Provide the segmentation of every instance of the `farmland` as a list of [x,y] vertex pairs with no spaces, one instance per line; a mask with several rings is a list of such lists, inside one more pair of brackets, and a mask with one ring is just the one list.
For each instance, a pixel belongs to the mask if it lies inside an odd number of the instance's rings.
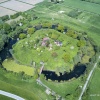
[[[23,72],[24,70],[25,74],[32,76],[34,75],[34,68],[26,66],[20,65],[15,62],[12,60],[5,60],[3,64],[3,65],[7,70],[15,72]],[[16,66],[16,70],[15,68]],[[9,66],[8,67],[8,65],[9,65]]]
[[15,14],[16,12],[17,11],[13,11],[2,7],[0,7],[0,16],[9,15]]
[[[33,6],[20,2],[12,0],[11,1],[5,2],[1,4],[0,5],[6,8],[8,8],[15,11],[25,11],[32,8]],[[16,3],[16,7],[15,5]]]
[[[100,7],[99,0],[64,0],[64,2],[55,3],[53,2],[48,2],[48,0],[44,0],[43,3],[42,0],[35,0],[36,1],[30,0],[11,0],[0,4],[0,9],[2,10],[2,14],[0,11],[0,16],[8,15],[12,14],[16,12],[22,11],[23,13],[20,15],[22,19],[17,20],[18,16],[16,19],[10,20],[5,21],[5,22],[10,24],[12,26],[11,21],[15,21],[17,22],[14,28],[11,26],[10,31],[8,31],[7,36],[12,38],[13,39],[17,34],[18,38],[17,43],[13,45],[13,49],[14,57],[16,58],[15,61],[10,59],[6,60],[3,61],[2,64],[4,68],[0,68],[0,89],[3,90],[16,94],[26,99],[27,100],[42,100],[40,99],[47,100],[51,100],[55,99],[55,97],[50,95],[47,95],[45,91],[46,89],[38,84],[36,82],[36,78],[37,79],[39,75],[38,74],[40,70],[40,62],[43,61],[48,62],[44,64],[45,66],[43,70],[49,70],[58,72],[64,72],[65,70],[70,71],[73,69],[74,61],[73,59],[70,60],[72,61],[66,64],[62,58],[63,53],[65,52],[69,54],[70,54],[71,59],[72,58],[78,53],[83,54],[84,59],[81,60],[81,63],[85,62],[85,65],[88,67],[82,76],[75,78],[75,77],[69,80],[65,80],[58,82],[58,80],[54,80],[48,79],[48,82],[42,73],[40,76],[41,81],[50,88],[58,95],[59,94],[65,100],[78,100],[80,93],[88,75],[93,65],[96,61],[96,57],[94,57],[94,55],[98,56],[100,51],[100,16]],[[99,82],[100,71],[99,64],[98,66],[93,74],[91,79],[86,90],[82,99],[85,100],[99,100],[100,98],[100,89],[97,87],[100,87]],[[52,35],[48,36],[49,32],[51,35],[51,33],[62,34],[63,39],[61,38],[57,38],[58,42],[62,40],[63,40],[63,44],[70,41],[70,44],[66,46],[66,51],[63,45],[60,49],[57,47],[58,50],[55,50],[54,37],[52,40]],[[53,46],[51,51],[49,51],[50,46],[46,45],[43,48],[41,45],[41,41],[42,41],[44,37],[50,37],[49,38]],[[86,45],[80,49],[77,45],[77,43],[80,39],[82,40],[86,39]],[[57,26],[65,26],[63,27],[67,29],[67,33],[62,30],[59,31],[59,27]],[[58,67],[56,71],[56,67],[63,66],[67,65],[66,68],[61,68],[60,70]],[[51,25],[57,25],[56,29],[51,29]],[[72,34],[77,33],[80,38],[78,41],[76,36]],[[93,45],[99,48],[99,49],[95,48],[97,52],[93,52],[95,51],[93,47],[92,48]],[[37,29],[37,31],[32,30],[30,29],[39,28],[42,27],[42,29]],[[69,48],[73,46],[75,46],[74,51]],[[34,5],[35,4],[39,2],[37,1],[40,1],[41,3]],[[22,26],[19,26],[19,23],[22,23]],[[93,55],[94,59],[90,59]],[[53,53],[53,57],[50,55]],[[34,62],[36,62],[36,67],[34,63]],[[6,98],[2,96],[0,96],[2,98]],[[16,4],[18,7],[14,6]],[[27,66],[27,65],[31,65],[32,66]],[[34,32],[30,32],[30,30],[32,31]],[[60,58],[60,60],[56,59]],[[72,69],[68,69],[71,67]],[[71,35],[68,34],[70,33]],[[57,63],[54,62],[56,61]],[[88,64],[86,63],[89,62]],[[33,75],[35,74],[36,76]]]

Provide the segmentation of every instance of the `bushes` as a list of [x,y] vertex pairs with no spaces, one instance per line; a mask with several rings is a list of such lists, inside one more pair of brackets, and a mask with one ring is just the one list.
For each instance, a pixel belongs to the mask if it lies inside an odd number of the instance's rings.
[[58,34],[54,33],[52,33],[51,38],[55,40],[57,40],[59,36]]
[[26,38],[26,34],[22,33],[20,33],[19,38],[22,39]]
[[6,21],[9,20],[9,16],[7,15],[1,17],[0,18],[2,21]]
[[10,15],[10,18],[13,19],[17,18],[21,13],[22,12],[19,12],[13,15]]
[[79,40],[77,44],[78,47],[82,47],[86,45],[84,44],[86,44],[84,40]]
[[52,24],[50,23],[46,23],[48,22],[42,24],[43,29],[44,28],[51,28],[52,26]]
[[68,16],[72,17],[73,18],[74,18],[81,14],[83,12],[78,10],[75,9],[75,10],[70,11],[68,14]]
[[9,33],[11,28],[9,24],[5,23],[3,25],[3,29],[5,30],[7,34]]
[[70,54],[64,54],[62,58],[65,62],[69,62],[71,58],[70,59]]
[[61,32],[64,32],[64,26],[60,25],[58,25],[57,30]]
[[31,35],[32,34],[35,32],[35,28],[28,28],[27,33]]

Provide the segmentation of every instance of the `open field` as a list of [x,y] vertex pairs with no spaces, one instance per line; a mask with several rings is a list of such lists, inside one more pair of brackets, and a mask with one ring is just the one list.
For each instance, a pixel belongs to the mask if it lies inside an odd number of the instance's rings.
[[42,79],[41,79],[43,83],[49,87],[58,94],[64,98],[66,98],[63,100],[78,100],[78,95],[80,94],[81,90],[81,85],[82,87],[84,83],[82,82],[82,78],[80,77],[81,78],[74,79],[64,82],[58,83],[60,82],[55,81],[55,82],[49,80],[49,81]]
[[[27,39],[27,38],[23,40],[21,40],[14,45],[13,50],[14,54],[13,54],[14,56],[20,63],[28,65],[30,64],[30,61],[32,61],[36,62],[37,66],[41,67],[40,63],[41,61],[46,62],[45,68],[43,69],[49,70],[56,71],[60,69],[61,72],[66,69],[66,71],[70,71],[68,70],[73,69],[74,65],[73,59],[76,55],[78,51],[78,49],[77,44],[78,40],[74,39],[73,38],[68,36],[65,34],[63,34],[55,30],[51,29],[46,29],[48,30],[42,29],[37,31],[31,36],[31,37]],[[43,46],[42,45],[40,42],[42,41],[42,38],[48,37],[45,34],[45,33],[49,35],[50,35],[50,31],[51,32],[51,36],[48,36],[49,40],[50,38],[50,42],[52,45],[52,50],[48,50],[51,48]],[[54,42],[53,37],[52,39],[53,35],[56,37],[56,36],[59,37],[55,40],[57,41],[61,41],[59,40],[64,41],[60,43],[62,43],[62,46],[57,46]],[[70,53],[69,60],[71,61],[65,61],[64,62],[63,57],[65,54],[69,55]],[[58,58],[52,56],[55,51],[57,55],[57,57]],[[36,43],[37,47],[35,47],[39,49],[35,49],[34,47],[35,43]],[[40,40],[37,44],[37,42],[34,43],[35,40],[36,42],[38,37],[39,41]],[[66,44],[70,42],[68,41],[74,41],[69,43],[71,44],[67,45]],[[71,48],[73,45],[74,49],[72,51]],[[28,42],[28,43],[30,45],[24,44]],[[67,66],[62,68],[61,67],[61,66]],[[24,46],[22,49],[22,45]],[[67,52],[67,53],[65,52],[66,50]],[[53,34],[58,34],[56,35]],[[27,60],[26,58],[27,56]],[[56,60],[54,59],[56,58]]]
[[87,91],[83,98],[86,98],[82,100],[87,100],[85,99],[90,100],[99,100],[100,98],[100,87],[99,89],[100,85],[100,77],[99,79],[100,73],[100,66],[98,66],[95,70],[91,79],[87,88],[89,89]]
[[23,3],[15,0],[13,0],[3,3],[1,3],[0,6],[10,9],[14,10],[15,11],[19,11],[23,12],[32,8],[33,8],[33,6],[28,4]]
[[2,7],[0,7],[0,17],[6,15],[12,15],[16,13],[16,12]]
[[0,3],[2,3],[10,0],[0,0]]
[[[37,84],[36,80],[32,78],[30,79],[31,78],[23,79],[22,81],[22,77],[18,74],[11,73],[7,72],[4,70],[0,68],[0,90],[3,90],[17,95],[24,98],[26,100],[44,100],[48,99],[49,100],[53,100],[53,98],[51,96],[46,94],[45,92],[45,88],[41,86],[38,84]],[[2,98],[1,100],[3,100]],[[5,98],[4,100],[6,100]]]
[[34,5],[43,1],[44,0],[17,0],[25,3],[28,3],[32,5]]
[[[94,3],[94,5],[88,2],[84,3],[84,8],[83,5],[82,7],[83,3],[84,2],[77,0],[74,2],[74,0],[68,0],[63,3],[57,4],[50,3],[46,1],[43,2],[35,7],[34,10],[37,15],[37,16],[41,17],[40,21],[43,21],[44,20],[57,23],[57,22],[67,25],[67,26],[76,30],[79,31],[87,32],[90,37],[95,41],[97,45],[100,45],[100,38],[99,40],[100,36],[99,33],[100,29],[99,24],[100,26],[100,15],[99,17],[100,11],[100,5],[96,6]],[[81,11],[82,12],[78,15],[73,17],[68,16],[69,13],[73,11],[74,13],[75,11],[73,10],[77,10],[77,9],[79,10],[75,12]],[[26,12],[30,14],[31,14],[31,11]],[[63,11],[63,13],[58,13],[61,11]],[[67,6],[68,4],[72,6]],[[75,3],[76,5],[73,4]],[[84,10],[85,8],[85,12]],[[53,17],[53,21],[52,19]],[[90,4],[87,4],[88,3]]]
[[[33,11],[36,16],[40,18],[31,21],[27,24],[34,25],[44,22],[56,23],[60,23],[60,24],[71,28],[78,31],[86,32],[88,35],[88,36],[92,38],[99,47],[100,45],[100,10],[100,6],[96,4],[82,1],[78,0],[64,0],[64,3],[59,4],[55,4],[47,2],[47,0],[38,5],[32,10],[28,11],[26,11],[27,14],[31,16],[33,13]],[[13,72],[11,73],[7,73],[7,72],[0,69],[0,89],[17,94],[17,95],[21,96],[27,100],[49,100],[53,100],[53,98],[51,99],[51,97],[45,93],[45,89],[39,85],[37,84],[35,79],[32,79],[22,80],[20,75],[19,77],[17,72],[16,76]],[[83,86],[86,76],[86,74],[83,74],[85,75],[76,79],[70,80],[66,82],[63,83],[63,82],[59,84],[58,82],[53,82],[47,81],[43,79],[42,82],[59,94],[64,97],[68,100],[78,100],[78,97],[81,91],[81,87]],[[100,92],[99,86],[100,88],[100,82],[99,78],[100,74],[100,68],[97,68],[96,70],[89,86],[88,94],[89,94],[85,100],[99,100],[100,98]],[[68,15],[72,12],[78,13],[76,12],[81,11],[82,12],[74,15],[76,16],[70,16]],[[13,62],[9,63],[9,62],[5,64],[10,67],[11,67],[11,63],[13,63],[15,67],[15,63]],[[27,25],[23,25],[22,28],[27,27]],[[27,22],[27,19],[23,20]],[[75,12],[75,9],[76,10],[78,11]],[[59,11],[63,11],[62,13]],[[12,67],[11,70],[13,67],[12,65]],[[18,66],[17,64],[16,66]]]
[[15,100],[11,98],[10,98],[0,94],[0,100]]
[[24,73],[25,71],[25,74],[32,76],[34,75],[34,68],[33,67],[23,66],[25,65],[20,65],[15,62],[13,61],[15,60],[8,60],[10,59],[6,60],[3,62],[4,69],[5,68],[9,71],[18,72],[18,73],[23,71]]
[[84,0],[87,2],[96,3],[96,4],[100,4],[100,0]]

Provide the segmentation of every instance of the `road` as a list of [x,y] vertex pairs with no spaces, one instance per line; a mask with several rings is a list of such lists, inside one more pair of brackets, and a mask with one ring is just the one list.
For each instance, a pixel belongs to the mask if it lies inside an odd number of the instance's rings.
[[94,65],[92,69],[89,74],[89,76],[88,76],[83,88],[82,87],[82,91],[80,95],[78,100],[82,100],[82,97],[86,89],[88,83],[91,77],[91,76],[93,73],[95,69],[100,58],[100,56],[99,56],[97,61]]
[[49,87],[42,83],[43,82],[39,79],[36,80],[36,81],[43,86],[48,89],[51,90]]
[[25,100],[25,99],[14,94],[0,90],[0,94],[14,99],[17,100]]

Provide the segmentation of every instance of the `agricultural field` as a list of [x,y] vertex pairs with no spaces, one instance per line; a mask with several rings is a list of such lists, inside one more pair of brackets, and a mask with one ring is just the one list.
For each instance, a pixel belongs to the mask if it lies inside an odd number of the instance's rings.
[[[28,100],[56,100],[57,96],[61,96],[60,100],[78,100],[80,94],[91,69],[96,62],[97,57],[100,52],[100,18],[100,5],[98,4],[99,0],[65,0],[62,2],[57,3],[55,2],[48,2],[48,0],[44,0],[42,3],[42,0],[11,0],[0,4],[0,9],[6,13],[5,8],[11,9],[16,12],[22,11],[19,17],[5,21],[7,24],[2,25],[3,21],[1,19],[0,22],[1,28],[0,32],[8,37],[13,39],[17,37],[17,41],[12,47],[12,54],[13,60],[9,59],[8,55],[5,57],[9,60],[4,60],[2,63],[2,57],[0,60],[0,88],[2,90],[10,92],[20,96]],[[87,89],[83,95],[82,100],[100,100],[100,92],[99,86],[100,88],[100,82],[99,77],[100,71],[99,64],[90,79]],[[40,73],[43,66],[43,71],[53,71],[60,77],[61,73],[62,74],[66,75],[65,72],[69,73],[73,71],[74,65],[81,64],[86,65],[86,71],[78,77],[77,74],[72,78],[68,80],[64,80],[66,76],[58,82],[58,76],[57,79],[53,80],[49,78],[47,79],[46,75]],[[55,95],[52,95],[52,92],[49,96],[46,92],[46,88],[37,82],[37,77],[40,82],[48,87],[55,92]],[[9,99],[1,95],[0,98],[8,99]],[[3,28],[7,31],[6,33],[1,29]],[[1,16],[5,15],[0,12]],[[0,42],[0,47],[2,43],[3,44],[1,40]],[[40,3],[35,6],[33,6],[37,3]],[[11,21],[14,22],[15,23],[11,23]],[[55,28],[51,26],[56,26]],[[21,15],[21,19],[19,18]],[[18,24],[22,24],[21,26]],[[50,75],[52,76],[52,72]],[[5,38],[2,39],[5,40]],[[49,77],[48,73],[47,74]]]
[[91,79],[88,86],[86,91],[83,97],[83,100],[87,100],[85,99],[92,100],[99,100],[100,98],[100,88],[99,90],[100,84],[99,85],[100,81],[98,76],[100,75],[100,64],[95,70]]
[[[45,92],[45,88],[38,84],[37,84],[36,80],[27,76],[25,77],[24,75],[24,77],[16,73],[6,72],[4,69],[3,71],[0,67],[0,77],[1,75],[0,80],[0,90],[1,90],[12,93],[18,95],[22,97],[26,100],[41,100],[41,99],[45,100],[46,99],[51,100],[54,98],[52,97],[51,96],[46,94]],[[5,98],[4,100],[6,100],[6,98],[7,97],[2,96],[2,98]],[[11,100],[13,99],[7,98],[7,100]]]
[[100,4],[100,0],[84,0],[84,1],[93,3]]
[[2,3],[10,0],[0,0],[0,3]]
[[[17,64],[15,61],[10,59],[6,59],[3,63],[4,68],[5,68],[9,71],[18,72],[16,73],[23,72],[28,75],[33,76],[34,74],[34,68],[27,66]],[[8,65],[9,65],[9,66],[8,67]]]
[[12,15],[16,13],[16,11],[13,11],[6,8],[0,7],[0,17],[3,16],[8,15]]
[[[10,9],[16,11],[20,11],[18,12],[22,11],[22,12],[30,9],[34,7],[33,6],[28,4],[23,3],[15,0],[10,0],[12,1],[5,2],[0,4],[0,6]],[[15,7],[15,5],[16,5],[16,6]]]
[[37,4],[38,3],[43,2],[43,0],[17,0],[25,3],[27,3],[33,5]]

